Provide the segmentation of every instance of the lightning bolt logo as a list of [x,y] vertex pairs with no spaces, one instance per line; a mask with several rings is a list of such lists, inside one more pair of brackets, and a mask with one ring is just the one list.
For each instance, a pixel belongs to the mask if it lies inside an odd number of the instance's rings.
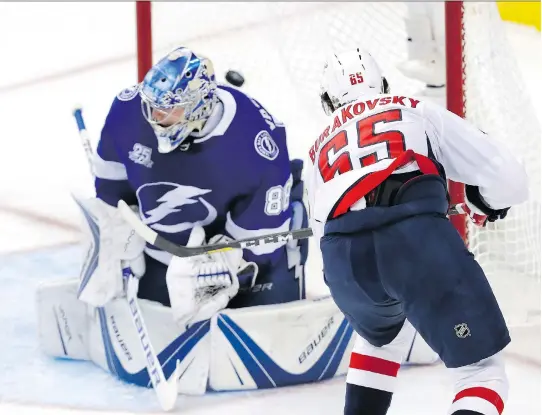
[[[201,196],[210,193],[211,189],[202,189],[197,187],[181,185],[175,183],[165,182],[158,182],[143,185],[136,192],[139,203],[139,212],[143,222],[156,230],[168,233],[179,233],[185,230],[190,229],[196,224],[205,226],[213,222],[217,216],[217,210]],[[184,222],[173,225],[166,225],[159,222],[171,214],[181,212],[183,206],[193,205],[199,203],[209,212],[204,220],[193,222]],[[157,186],[168,187],[173,189],[168,191],[156,200],[158,204],[155,208],[148,210],[144,210],[144,203],[141,196],[141,192],[147,188]]]

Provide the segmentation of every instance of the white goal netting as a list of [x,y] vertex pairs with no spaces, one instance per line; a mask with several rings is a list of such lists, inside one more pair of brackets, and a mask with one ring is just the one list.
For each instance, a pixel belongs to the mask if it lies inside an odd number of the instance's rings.
[[[318,83],[324,57],[332,49],[339,50],[360,45],[370,51],[382,67],[393,91],[403,94],[417,94],[423,85],[402,75],[396,68],[397,64],[407,59],[405,20],[407,9],[405,3],[213,3],[175,3],[153,2],[153,27],[154,61],[178,45],[188,46],[212,59],[220,77],[229,69],[238,69],[246,78],[245,91],[254,96],[288,127],[291,157],[304,157],[309,145],[321,127],[324,117],[318,97]],[[524,162],[531,181],[531,200],[511,210],[507,219],[481,230],[469,228],[469,245],[488,275],[510,325],[539,324],[540,308],[540,126],[517,65],[509,48],[501,19],[494,3],[466,3],[464,11],[464,59],[466,116],[481,129],[503,142]]]
[[509,148],[524,164],[530,179],[530,201],[510,209],[506,220],[491,224],[484,230],[469,225],[468,233],[470,247],[488,275],[507,318],[512,325],[539,324],[540,318],[540,159],[540,146],[541,130],[533,106],[505,35],[496,6],[490,3],[465,3],[464,26],[465,34],[464,41],[466,117],[493,137],[507,144]]

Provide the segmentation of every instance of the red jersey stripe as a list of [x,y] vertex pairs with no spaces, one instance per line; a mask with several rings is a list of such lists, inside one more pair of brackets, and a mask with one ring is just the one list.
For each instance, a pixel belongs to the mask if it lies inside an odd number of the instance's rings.
[[384,181],[398,168],[413,160],[417,162],[421,172],[425,174],[439,174],[435,165],[428,157],[415,153],[409,149],[396,158],[386,169],[370,173],[362,177],[350,187],[338,201],[330,213],[330,218],[335,218],[347,212],[350,207],[359,200]]

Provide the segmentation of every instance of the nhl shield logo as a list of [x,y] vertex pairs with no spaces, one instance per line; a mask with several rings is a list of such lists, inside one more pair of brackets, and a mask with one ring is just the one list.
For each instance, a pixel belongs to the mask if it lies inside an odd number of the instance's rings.
[[461,338],[465,338],[472,335],[471,334],[470,329],[466,323],[462,323],[455,326],[454,329],[456,333],[457,337]]

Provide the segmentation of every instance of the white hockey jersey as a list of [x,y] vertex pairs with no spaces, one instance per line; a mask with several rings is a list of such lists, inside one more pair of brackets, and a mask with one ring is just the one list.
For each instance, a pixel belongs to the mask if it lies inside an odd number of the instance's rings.
[[426,158],[431,154],[444,168],[448,179],[479,187],[481,195],[492,208],[499,209],[521,203],[528,198],[527,176],[523,166],[504,145],[495,141],[460,117],[435,104],[408,97],[395,95],[375,95],[357,101],[339,108],[330,118],[330,122],[309,149],[306,181],[310,220],[315,236],[320,239],[326,221],[350,210],[365,208],[365,195],[392,174],[421,170],[425,173],[436,173],[435,165]]

